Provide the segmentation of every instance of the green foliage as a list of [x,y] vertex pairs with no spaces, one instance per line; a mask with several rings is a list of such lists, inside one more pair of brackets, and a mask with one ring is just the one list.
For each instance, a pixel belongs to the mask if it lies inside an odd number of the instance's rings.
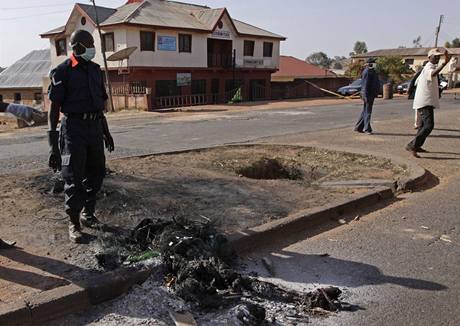
[[363,41],[356,41],[354,45],[353,52],[349,52],[351,53],[348,55],[352,56],[362,54],[364,54],[368,52],[367,44]]
[[232,104],[241,103],[243,100],[242,95],[242,91],[240,87],[236,92],[232,99],[231,99],[229,103]]
[[349,65],[348,68],[345,73],[345,76],[355,79],[360,77],[363,69],[363,63],[359,62],[354,62]]
[[456,48],[460,47],[460,38],[457,37],[456,39],[455,37],[454,41],[453,39],[451,43],[452,47]]
[[399,83],[404,81],[408,79],[414,72],[414,71],[404,64],[402,57],[398,56],[389,56],[385,57],[377,58],[377,72],[382,80],[386,80],[390,81],[394,83]]
[[326,69],[330,67],[332,63],[332,59],[328,57],[328,55],[326,53],[322,52],[317,52],[312,54],[305,60],[309,63]]

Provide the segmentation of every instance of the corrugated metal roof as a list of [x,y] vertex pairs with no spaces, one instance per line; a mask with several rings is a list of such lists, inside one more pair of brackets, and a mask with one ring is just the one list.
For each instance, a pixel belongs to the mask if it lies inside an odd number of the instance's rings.
[[13,64],[1,73],[0,74],[0,89],[9,88],[41,88],[43,83],[43,77],[47,76],[51,68],[50,55],[50,49],[45,50],[36,50],[31,52],[24,57]]
[[336,74],[326,69],[321,68],[306,62],[300,59],[290,56],[280,56],[280,64],[279,69],[276,73],[272,74],[272,81],[290,79],[290,80],[308,78],[331,77],[336,77]]
[[199,30],[206,30],[208,29],[206,25],[194,16],[192,15],[191,10],[193,8],[197,9],[191,5],[190,8],[173,3],[163,0],[147,0],[143,3],[137,4],[137,8],[132,8],[132,4],[126,6],[130,8],[120,7],[117,13],[105,21],[102,25],[106,25],[122,23],[148,25],[165,27],[166,28],[179,28]]
[[[212,32],[215,25],[222,14],[226,11],[225,8],[219,9],[212,9],[208,7],[174,1],[162,0],[145,0],[143,1],[128,3],[116,9],[98,7],[98,12],[101,26],[106,26],[120,24],[133,24],[169,28],[196,30],[207,32]],[[238,33],[245,35],[274,38],[284,40],[285,37],[237,20],[231,18]],[[77,4],[81,8],[95,21],[94,9],[91,5]],[[62,31],[62,27],[43,34],[41,35],[45,37]]]
[[[117,12],[117,10],[112,8],[103,7],[97,6],[97,12],[100,24],[106,20],[110,17]],[[94,6],[80,3],[76,4],[90,17],[93,22],[96,22],[96,11],[94,8]]]
[[257,36],[274,38],[281,39],[285,39],[285,37],[268,31],[260,28],[241,21],[234,19],[233,20],[233,21],[238,32],[245,35],[250,35]]
[[226,10],[223,7],[218,9],[211,9],[195,11],[193,13],[194,16],[198,19],[206,26],[208,30],[211,30],[217,24],[218,20]]
[[[408,48],[386,49],[382,49],[373,51],[363,54],[352,56],[355,58],[367,58],[371,57],[394,56],[400,56],[404,57],[409,56],[427,56],[428,52],[433,48],[431,47],[427,47],[423,48]],[[460,55],[460,48],[449,48],[448,51],[452,54],[456,55]]]

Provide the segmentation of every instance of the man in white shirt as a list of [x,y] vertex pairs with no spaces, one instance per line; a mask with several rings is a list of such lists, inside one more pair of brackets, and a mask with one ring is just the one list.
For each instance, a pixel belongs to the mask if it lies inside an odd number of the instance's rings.
[[[406,150],[410,151],[414,157],[419,157],[418,153],[426,152],[422,147],[430,134],[434,128],[434,109],[440,109],[439,98],[439,88],[438,75],[448,63],[451,57],[447,51],[436,48],[429,51],[428,56],[429,62],[426,64],[416,82],[417,87],[413,105],[413,109],[418,111],[421,117],[422,123],[415,138],[406,146]],[[442,65],[438,66],[442,54],[445,56],[445,61]]]

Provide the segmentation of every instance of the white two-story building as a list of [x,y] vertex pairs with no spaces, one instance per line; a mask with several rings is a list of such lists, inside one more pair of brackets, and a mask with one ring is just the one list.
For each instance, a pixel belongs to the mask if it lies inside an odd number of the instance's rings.
[[[232,18],[225,8],[218,9],[167,0],[129,0],[126,4],[116,9],[101,7],[96,8],[103,35],[101,41],[96,26],[96,13],[92,5],[76,4],[65,25],[45,33],[41,37],[50,39],[51,49],[51,62],[53,67],[65,60],[70,55],[69,38],[73,31],[80,29],[88,30],[94,37],[97,49],[103,48],[108,58],[115,61],[108,61],[110,79],[116,85],[122,83],[134,89],[147,89],[150,108],[167,106],[212,103],[229,101],[240,88],[243,100],[256,100],[270,97],[270,76],[279,68],[280,44],[284,37]],[[98,53],[94,61],[103,66],[102,54]]]

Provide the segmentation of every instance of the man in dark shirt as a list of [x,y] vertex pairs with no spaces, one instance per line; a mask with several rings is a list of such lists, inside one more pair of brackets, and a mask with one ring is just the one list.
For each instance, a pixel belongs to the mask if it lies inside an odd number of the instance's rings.
[[[104,114],[105,103],[108,98],[105,89],[101,70],[99,65],[91,61],[95,55],[94,39],[89,32],[82,30],[77,30],[70,36],[70,42],[73,52],[69,59],[50,72],[51,81],[49,96],[51,103],[49,114],[49,127],[48,136],[50,148],[49,166],[55,171],[62,169],[62,175],[65,182],[65,209],[70,218],[69,229],[69,239],[73,242],[79,243],[84,238],[81,229],[81,224],[87,227],[94,227],[102,224],[95,216],[96,196],[101,187],[105,173],[105,164],[104,141],[108,151],[113,151],[114,146]],[[59,120],[60,112],[64,115],[61,121],[60,133],[56,130]]]
[[367,62],[366,66],[362,74],[362,85],[361,94],[363,102],[363,109],[359,119],[355,127],[354,131],[361,133],[372,134],[373,131],[371,125],[371,117],[375,98],[378,96],[380,89],[380,82],[377,74],[375,70],[376,62],[374,58],[370,58]]

